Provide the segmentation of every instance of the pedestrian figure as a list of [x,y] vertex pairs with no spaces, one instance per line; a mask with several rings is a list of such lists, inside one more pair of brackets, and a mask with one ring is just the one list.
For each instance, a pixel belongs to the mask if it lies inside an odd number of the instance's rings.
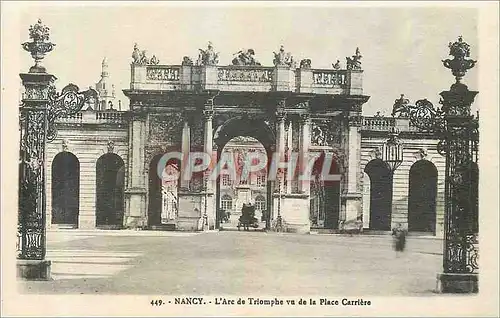
[[394,238],[394,247],[396,251],[396,252],[400,252],[404,251],[405,248],[407,231],[403,228],[401,223],[397,223],[399,224],[392,230],[392,234]]

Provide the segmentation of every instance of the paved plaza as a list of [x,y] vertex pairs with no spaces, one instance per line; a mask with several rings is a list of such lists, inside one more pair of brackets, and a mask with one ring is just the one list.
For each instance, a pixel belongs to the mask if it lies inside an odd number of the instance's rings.
[[388,235],[371,236],[315,235],[303,235],[257,232],[208,232],[200,233],[133,231],[61,231],[48,231],[48,248],[47,259],[52,261],[53,281],[18,282],[22,293],[63,294],[97,294],[218,295],[321,295],[424,296],[435,295],[436,275],[441,269],[442,255],[442,241],[432,237],[409,237],[406,251],[398,256],[392,247],[392,238]]

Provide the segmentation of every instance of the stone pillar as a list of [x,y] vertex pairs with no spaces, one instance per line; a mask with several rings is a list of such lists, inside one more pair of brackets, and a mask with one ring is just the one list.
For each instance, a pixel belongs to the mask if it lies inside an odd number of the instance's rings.
[[[204,190],[205,193],[204,212],[203,219],[204,217],[204,229],[215,229],[216,218],[215,207],[215,199],[214,190],[215,180],[210,180],[210,176],[212,165],[204,176],[205,189]],[[211,156],[212,160],[216,159],[216,153],[214,159],[213,144],[213,131],[212,122],[214,113],[213,104],[207,106],[212,109],[207,109],[203,111],[204,119],[204,152]],[[213,161],[212,164],[216,164]]]
[[188,161],[188,157],[190,152],[190,128],[188,120],[186,119],[184,123],[184,124],[182,132],[182,139],[181,150],[183,157],[181,165],[181,181],[180,188],[183,189],[187,189],[188,187],[189,180],[187,180],[183,177],[184,173],[184,170]]
[[124,224],[126,228],[139,228],[144,227],[147,223],[146,196],[147,192],[145,170],[145,142],[148,137],[147,135],[146,126],[147,115],[134,109],[137,104],[132,103],[132,114],[131,121],[129,125],[129,141],[128,170],[127,187],[125,191],[125,220]]
[[[286,114],[284,110],[285,104],[285,100],[281,100],[277,106],[276,117],[276,148],[273,158],[278,161],[274,164],[277,164],[284,161],[285,145],[285,120]],[[272,215],[272,219],[276,220],[278,217],[282,217],[283,206],[283,202],[282,198],[286,190],[284,188],[284,174],[280,172],[279,167],[276,171],[275,186],[274,185],[275,192],[273,196],[274,200],[274,212]]]
[[[300,118],[300,125],[301,123],[300,132],[300,136],[299,155],[298,164],[300,168],[301,175],[303,176],[303,180],[299,180],[299,189],[301,193],[309,195],[310,193],[310,178],[311,172],[304,170],[307,166],[309,157],[309,148],[311,139],[310,132],[310,128],[311,120],[309,114],[303,114]],[[307,175],[302,175],[306,172],[307,172]]]
[[[214,111],[212,110],[205,110],[203,111],[204,121],[204,152],[208,154],[213,158],[213,132],[212,123]],[[208,184],[207,185],[207,190],[212,190],[214,186],[210,183]]]
[[288,173],[292,172],[295,167],[292,166],[293,161],[291,160],[291,156],[293,152],[293,120],[290,120],[287,131],[286,138],[286,145],[285,149],[286,153],[286,157],[288,162],[286,180],[287,180],[286,185],[286,193],[292,193],[292,187],[293,179],[288,177]]
[[344,184],[345,188],[342,195],[345,202],[345,221],[356,220],[359,215],[362,215],[362,206],[361,202],[362,198],[360,178],[361,135],[360,131],[361,119],[361,113],[357,111],[353,111],[349,113],[347,120],[348,125],[344,131],[347,135],[347,141],[344,146],[344,150],[347,157],[345,161],[345,175],[346,181]]
[[280,159],[284,159],[285,149],[285,119],[286,115],[284,111],[281,110],[276,113],[276,132],[277,130],[276,139],[276,149]]

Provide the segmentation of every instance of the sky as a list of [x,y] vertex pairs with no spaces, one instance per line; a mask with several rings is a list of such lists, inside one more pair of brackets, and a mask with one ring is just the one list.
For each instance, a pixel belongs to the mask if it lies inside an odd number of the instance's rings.
[[[130,64],[134,42],[150,55],[155,54],[162,64],[180,64],[184,54],[196,59],[199,48],[205,48],[210,40],[220,57],[220,65],[229,65],[234,53],[242,49],[254,48],[257,58],[263,65],[272,66],[273,51],[278,51],[281,44],[298,62],[303,58],[311,58],[313,68],[332,69],[331,64],[338,59],[345,67],[345,57],[352,56],[358,46],[362,56],[364,94],[371,97],[362,110],[365,115],[372,115],[379,111],[389,116],[394,102],[402,93],[413,102],[426,97],[437,106],[440,92],[448,89],[454,81],[451,71],[443,66],[441,60],[449,58],[448,42],[455,42],[460,34],[471,46],[471,57],[478,59],[478,12],[476,8],[460,7],[379,7],[375,6],[349,7],[324,3],[314,5],[254,4],[244,3],[236,4],[174,4],[156,3],[152,5],[117,5],[89,2],[73,5],[54,3],[41,5],[31,3],[19,11],[19,34],[21,42],[28,41],[28,28],[40,18],[51,30],[51,41],[56,44],[55,50],[46,56],[44,64],[48,71],[58,78],[57,85],[59,89],[71,82],[82,88],[93,87],[100,77],[102,58],[108,57],[110,81],[115,87],[124,108],[128,108],[128,100],[120,90],[130,87]],[[468,72],[464,80],[471,90],[478,88],[478,73],[479,65]],[[20,65],[27,71],[33,63],[29,54],[19,47]]]

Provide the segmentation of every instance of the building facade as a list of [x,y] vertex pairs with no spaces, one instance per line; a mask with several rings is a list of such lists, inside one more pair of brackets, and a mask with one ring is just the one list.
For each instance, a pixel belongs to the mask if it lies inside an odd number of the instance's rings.
[[[122,111],[113,106],[113,88],[108,82],[107,61],[103,60],[101,80],[96,86],[100,99],[74,116],[61,118],[58,123],[59,134],[54,142],[48,144],[47,161],[47,219],[49,227],[94,228],[130,228],[196,230],[220,228],[223,217],[228,211],[234,220],[245,203],[255,204],[259,219],[264,211],[267,224],[271,229],[280,215],[289,231],[305,233],[315,230],[336,232],[346,221],[361,220],[366,231],[387,232],[400,222],[411,231],[440,235],[443,231],[444,203],[444,158],[437,153],[437,140],[433,135],[417,130],[405,116],[386,117],[362,115],[362,110],[369,97],[363,94],[363,73],[358,50],[343,70],[338,64],[332,69],[313,69],[309,60],[303,60],[297,67],[290,54],[281,49],[275,56],[273,67],[262,66],[243,53],[229,66],[218,66],[218,55],[210,44],[201,54],[195,64],[186,56],[180,65],[160,65],[155,57],[149,59],[134,50],[129,89],[122,90],[130,100],[130,110]],[[303,164],[315,156],[319,163],[327,157],[334,159],[329,171],[340,176],[339,180],[327,181],[314,167],[311,180],[301,180],[281,175],[275,181],[268,178],[269,167],[243,181],[223,175],[212,181],[202,174],[196,174],[188,180],[167,177],[178,176],[185,167],[180,160],[168,160],[161,179],[158,173],[158,165],[165,153],[178,152],[185,154],[199,150],[219,159],[225,151],[231,153],[237,158],[254,151],[264,152],[270,160],[275,155],[285,162],[292,152],[298,154],[298,162]],[[383,149],[389,134],[396,128],[403,146],[402,164],[392,173],[383,158]]]

